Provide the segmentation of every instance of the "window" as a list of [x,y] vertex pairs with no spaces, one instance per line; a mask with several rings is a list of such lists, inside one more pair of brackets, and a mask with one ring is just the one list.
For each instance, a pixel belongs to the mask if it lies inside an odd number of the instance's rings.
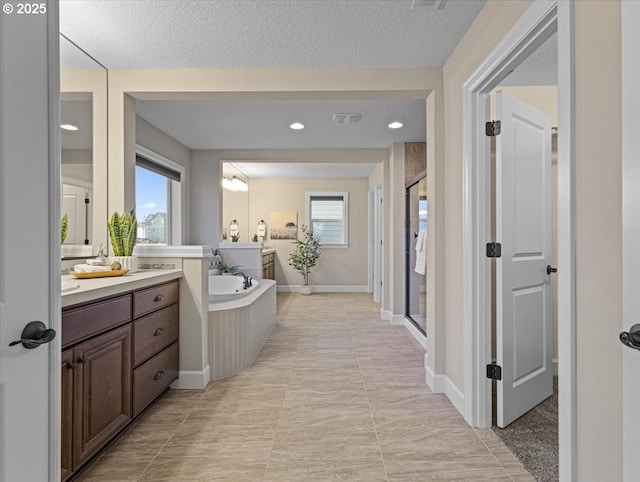
[[137,243],[142,244],[167,245],[171,244],[178,245],[182,243],[182,209],[182,192],[181,179],[184,173],[184,168],[151,152],[144,155],[136,154],[135,183],[136,212],[138,223]]
[[348,192],[307,192],[307,219],[311,230],[320,240],[321,244],[327,246],[341,246],[346,247],[348,243]]

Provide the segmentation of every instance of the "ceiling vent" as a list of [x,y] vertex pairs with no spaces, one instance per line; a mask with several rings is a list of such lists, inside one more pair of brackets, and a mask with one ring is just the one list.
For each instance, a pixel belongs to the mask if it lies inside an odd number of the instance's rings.
[[446,0],[412,0],[410,9],[412,10],[417,7],[429,7],[434,9],[441,10],[444,6]]
[[335,113],[332,118],[334,123],[341,124],[349,124],[358,122],[362,116],[360,113]]

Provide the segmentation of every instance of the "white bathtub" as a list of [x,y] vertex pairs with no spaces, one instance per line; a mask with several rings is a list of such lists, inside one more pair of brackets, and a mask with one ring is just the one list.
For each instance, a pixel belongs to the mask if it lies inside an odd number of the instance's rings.
[[233,276],[215,275],[213,276],[209,276],[209,283],[208,287],[209,295],[209,301],[212,302],[228,301],[240,298],[246,296],[256,289],[259,284],[257,280],[251,279],[251,286],[244,290],[244,280],[243,276]]
[[[251,366],[259,352],[262,345],[269,335],[276,323],[276,284],[274,280],[260,280],[260,285],[253,286],[245,296],[230,295],[233,299],[221,301],[214,301],[209,303],[208,350],[210,373],[210,379],[215,380],[230,377]],[[214,278],[238,278],[242,282],[242,277],[218,276]]]

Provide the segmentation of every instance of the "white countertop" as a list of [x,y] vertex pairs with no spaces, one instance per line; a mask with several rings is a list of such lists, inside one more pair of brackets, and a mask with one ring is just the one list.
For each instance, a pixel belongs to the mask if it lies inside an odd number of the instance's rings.
[[105,297],[114,295],[181,278],[183,275],[182,270],[142,270],[116,277],[109,277],[85,279],[79,279],[69,275],[62,276],[62,280],[79,284],[79,288],[62,293],[62,307],[65,307],[87,302]]
[[266,247],[262,249],[262,254],[269,254],[275,252],[275,248],[271,247]]

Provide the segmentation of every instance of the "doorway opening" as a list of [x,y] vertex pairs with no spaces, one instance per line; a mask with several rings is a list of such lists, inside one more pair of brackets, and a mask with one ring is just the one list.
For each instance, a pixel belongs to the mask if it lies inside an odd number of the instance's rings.
[[465,180],[464,217],[465,235],[464,284],[464,324],[465,352],[469,354],[465,362],[465,418],[471,425],[490,428],[492,419],[492,383],[487,377],[487,365],[492,362],[491,301],[491,261],[486,258],[486,244],[491,241],[491,194],[490,147],[485,136],[485,122],[490,120],[490,93],[496,88],[520,65],[557,32],[558,36],[558,130],[561,134],[558,145],[558,192],[562,193],[558,200],[558,247],[557,251],[558,317],[558,363],[560,400],[558,421],[559,445],[559,471],[561,479],[573,480],[575,471],[575,358],[575,276],[574,272],[575,246],[573,240],[574,196],[572,134],[571,126],[575,95],[572,80],[573,53],[571,48],[572,22],[572,7],[568,2],[542,1],[533,4],[501,41],[465,84],[463,102],[464,122],[463,135]]
[[[537,480],[558,481],[557,287],[555,268],[557,264],[557,68],[557,35],[553,35],[533,53],[491,92],[492,119],[502,120],[502,133],[490,138],[491,184],[491,239],[502,243],[502,258],[491,259],[491,358],[499,366],[506,365],[502,371],[503,379],[492,381],[492,429]],[[515,281],[514,275],[527,277],[527,282]],[[520,213],[513,219],[512,213]]]

